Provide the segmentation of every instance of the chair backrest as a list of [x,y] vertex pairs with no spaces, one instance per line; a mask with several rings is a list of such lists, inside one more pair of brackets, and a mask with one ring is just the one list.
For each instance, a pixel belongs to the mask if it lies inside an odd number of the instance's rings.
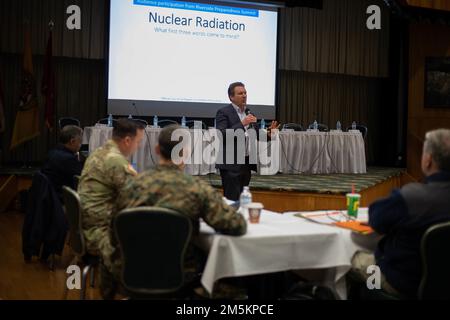
[[74,187],[76,191],[78,188],[79,182],[81,177],[78,175],[74,175],[73,177]]
[[146,120],[137,118],[133,118],[133,120],[141,124],[145,127],[149,124],[148,123]]
[[[108,124],[108,118],[103,118],[99,120],[96,122],[99,124]],[[117,120],[116,119],[112,119],[113,125],[115,125],[113,124],[117,122]]]
[[293,123],[287,123],[283,125],[282,130],[285,129],[293,129],[295,131],[303,131],[303,128],[301,124]]
[[[368,132],[368,128],[367,127],[363,125],[357,124],[356,126],[356,130],[360,131],[364,139],[366,138]],[[352,128],[350,125],[348,128],[347,126],[347,131],[351,130]]]
[[123,268],[122,273],[122,281],[125,288],[135,294],[162,294],[175,292],[184,285],[184,255],[192,234],[192,225],[189,218],[175,211],[163,208],[151,207],[139,207],[121,211],[114,220],[114,228],[122,253]]
[[31,187],[29,191],[28,201],[29,201],[28,209],[32,211],[36,208],[34,208],[35,204],[35,201],[42,201],[39,197],[42,192],[43,192],[42,188],[51,188],[53,187],[50,182],[47,176],[39,170],[39,171],[35,172],[33,176],[32,181]]
[[[327,125],[318,123],[318,130],[321,132],[325,132],[329,131],[329,127]],[[308,128],[311,129],[315,128],[314,127],[314,124],[310,124]]]
[[[22,250],[25,256],[40,255],[41,244],[45,244],[46,250],[46,254],[51,254],[55,253],[60,254],[64,245],[64,241],[66,230],[66,223],[62,205],[56,193],[52,184],[46,175],[39,170],[33,175],[32,184],[27,197],[27,207],[22,229]],[[45,236],[51,234],[52,240]]]
[[207,125],[202,121],[198,120],[190,120],[186,121],[186,123],[187,127],[192,128],[194,128],[196,122],[201,123],[202,129],[208,129]]
[[63,186],[63,197],[66,211],[66,215],[69,223],[69,244],[76,255],[82,256],[86,253],[85,250],[85,244],[81,226],[81,210],[80,199],[77,192],[66,186]]
[[418,299],[439,299],[450,300],[450,292],[449,288],[450,282],[450,256],[447,251],[448,249],[447,245],[450,243],[450,222],[445,222],[433,226],[428,229],[422,237],[421,246],[422,265],[423,267],[422,279],[419,287],[418,294]]
[[179,124],[178,122],[174,120],[164,119],[163,120],[159,120],[158,123],[159,126],[162,127],[173,124]]
[[78,119],[71,117],[63,117],[58,120],[59,129],[61,129],[68,125],[75,125],[79,127],[80,127],[80,122]]

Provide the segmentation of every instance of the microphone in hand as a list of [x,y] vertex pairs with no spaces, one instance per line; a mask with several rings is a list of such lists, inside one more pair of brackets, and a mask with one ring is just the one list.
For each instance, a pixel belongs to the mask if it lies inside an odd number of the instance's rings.
[[243,122],[244,126],[248,125],[253,126],[257,122],[257,118],[256,117],[250,110],[251,109],[246,108],[245,113],[247,115],[246,118],[243,119]]

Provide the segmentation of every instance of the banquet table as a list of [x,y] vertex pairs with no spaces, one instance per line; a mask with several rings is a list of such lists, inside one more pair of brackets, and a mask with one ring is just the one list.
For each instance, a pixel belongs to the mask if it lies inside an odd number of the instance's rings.
[[[249,223],[247,233],[240,237],[217,234],[211,227],[202,222],[200,231],[199,244],[201,248],[209,252],[201,280],[202,285],[208,292],[212,292],[213,286],[218,279],[271,273],[292,270],[301,270],[322,269],[326,270],[323,283],[335,289],[339,297],[346,299],[345,274],[351,269],[351,260],[356,251],[367,248],[363,246],[360,237],[370,238],[370,235],[358,235],[349,230],[334,226],[313,222],[296,216],[294,212],[281,214],[269,211],[263,210],[259,224],[253,224]],[[367,221],[367,207],[360,210],[358,221]],[[319,211],[317,215],[326,215],[326,211]]]
[[[366,173],[366,162],[364,140],[359,131],[346,132],[338,131],[325,132],[305,131],[298,132],[292,131],[280,131],[272,141],[262,150],[273,159],[268,165],[258,164],[258,173],[264,175],[274,175],[278,173],[293,174],[316,174],[349,173],[359,174]],[[186,165],[185,172],[192,175],[206,175],[210,173],[217,173],[213,159],[214,153],[210,154],[203,152],[211,143],[214,129],[205,130],[198,130],[202,134],[197,134],[190,130],[193,160],[199,155],[201,160]],[[139,173],[154,166],[159,159],[155,149],[161,129],[148,126],[145,131],[144,140],[141,146],[131,160],[136,166]],[[112,128],[104,125],[98,125],[91,127],[85,127],[83,134],[83,144],[89,144],[89,153],[101,146],[112,137]],[[197,154],[195,150],[201,150]]]

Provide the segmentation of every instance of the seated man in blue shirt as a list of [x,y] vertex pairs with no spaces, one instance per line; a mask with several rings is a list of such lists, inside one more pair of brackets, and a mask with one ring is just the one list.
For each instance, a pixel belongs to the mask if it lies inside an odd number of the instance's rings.
[[384,236],[379,242],[375,255],[364,252],[357,252],[352,261],[352,274],[357,275],[360,280],[366,280],[372,273],[367,274],[367,266],[376,264],[382,272],[381,286],[386,292],[412,298],[416,298],[422,275],[422,264],[420,250],[421,239],[426,230],[431,226],[443,222],[450,221],[450,130],[446,129],[433,130],[426,134],[422,156],[421,167],[426,178],[424,184],[418,183],[411,183],[393,191],[389,197],[378,201],[372,204],[369,209],[369,225],[378,233]]
[[54,149],[50,151],[47,161],[42,169],[42,173],[46,175],[52,184],[59,198],[62,199],[62,186],[68,186],[75,190],[76,190],[74,178],[75,175],[80,175],[82,170],[83,165],[80,159],[79,152],[82,141],[82,130],[80,127],[72,125],[67,125],[61,129],[59,140],[61,142]]

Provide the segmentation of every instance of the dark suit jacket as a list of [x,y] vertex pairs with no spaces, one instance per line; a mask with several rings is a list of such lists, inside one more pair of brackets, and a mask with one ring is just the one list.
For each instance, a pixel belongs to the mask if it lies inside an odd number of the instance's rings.
[[[225,129],[241,130],[246,131],[237,113],[232,104],[231,104],[218,110],[216,114],[216,129],[221,131],[223,139],[222,144],[222,148],[221,152],[223,159],[223,164],[216,164],[216,168],[223,170],[240,171],[243,165],[244,164],[237,164],[237,138],[234,139],[234,164],[226,164],[226,156],[227,152],[226,147],[226,136]],[[254,124],[250,124],[248,130],[255,130],[258,138],[258,130],[257,125],[253,123]],[[256,164],[251,164],[249,169],[256,171],[257,169]]]
[[27,208],[22,230],[22,250],[25,257],[30,258],[33,256],[39,256],[42,247],[42,253],[41,257],[45,259],[51,254],[56,254],[61,255],[63,249],[68,228],[68,224],[63,209],[62,205],[58,198],[53,187],[46,176],[39,171],[33,176],[32,185],[29,194]]
[[47,161],[42,169],[42,173],[46,175],[50,181],[54,188],[60,200],[62,200],[62,186],[67,186],[75,190],[74,175],[80,175],[82,170],[82,164],[77,158],[75,154],[66,148],[62,145],[58,145],[54,149],[50,151]]
[[426,178],[426,184],[409,184],[400,189],[395,189],[389,197],[374,202],[369,208],[369,223],[373,229],[384,236],[379,242],[375,253],[376,261],[389,284],[406,296],[412,298],[417,298],[417,293],[423,273],[421,250],[422,237],[428,228],[439,223],[450,221],[450,201],[448,197],[442,196],[437,192],[435,197],[430,197],[429,187],[446,194],[450,187],[450,172],[441,171]]

